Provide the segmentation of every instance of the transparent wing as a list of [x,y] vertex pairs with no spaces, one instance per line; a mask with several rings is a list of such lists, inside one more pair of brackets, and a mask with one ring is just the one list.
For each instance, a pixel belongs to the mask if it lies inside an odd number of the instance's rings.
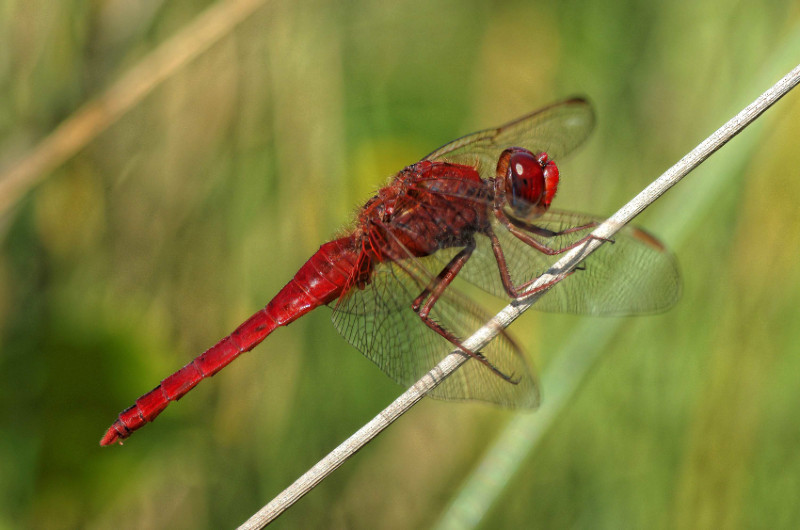
[[[624,315],[659,312],[670,308],[680,297],[680,279],[676,261],[671,253],[656,239],[648,233],[635,227],[625,226],[613,238],[614,244],[606,243],[583,262],[582,269],[557,284],[532,307],[537,310],[597,315]],[[549,256],[523,242],[496,221],[491,226],[500,241],[514,285],[520,285],[539,276],[564,255]],[[530,223],[555,233],[574,227],[587,226],[581,230],[553,237],[546,237],[529,233],[534,239],[554,249],[565,248],[589,234],[603,219],[575,213],[549,211]],[[482,289],[504,299],[509,298],[501,283],[498,266],[487,237],[476,234],[478,246],[470,261],[459,276]]]
[[445,145],[426,156],[424,160],[441,160],[475,167],[482,178],[494,177],[497,162],[503,150],[509,147],[523,147],[535,153],[547,152],[551,159],[558,160],[570,153],[586,139],[594,126],[595,119],[591,106],[585,99],[573,98],[541,109],[499,127],[485,130],[464,136]]
[[[379,264],[373,272],[371,282],[362,289],[352,288],[338,301],[333,314],[333,322],[337,330],[353,345],[398,383],[407,387],[413,384],[455,348],[450,342],[428,327],[411,307],[413,301],[439,272],[427,269],[449,261],[459,249],[447,249],[437,253],[436,258],[409,259]],[[455,400],[482,400],[510,407],[535,408],[539,403],[538,385],[519,349],[504,332],[479,352],[496,368],[513,379],[515,384],[509,383],[476,359],[470,359],[429,394],[435,398]],[[449,286],[430,312],[433,319],[461,340],[465,339],[489,320],[489,316],[471,300]]]

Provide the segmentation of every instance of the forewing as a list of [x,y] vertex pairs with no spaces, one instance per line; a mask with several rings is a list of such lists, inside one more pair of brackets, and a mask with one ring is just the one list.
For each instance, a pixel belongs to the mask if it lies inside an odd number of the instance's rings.
[[[352,288],[338,302],[333,313],[333,322],[337,330],[353,345],[398,383],[406,387],[412,385],[455,348],[450,342],[428,327],[412,309],[412,303],[439,271],[428,267],[446,263],[459,249],[449,249],[438,252],[435,258],[412,258],[379,264],[373,272],[370,283],[362,289]],[[538,386],[519,348],[503,332],[481,350],[481,354],[501,372],[511,377],[514,383],[508,382],[480,362],[471,358],[429,394],[435,398],[455,400],[482,400],[510,407],[537,407],[539,402]],[[489,316],[467,297],[459,293],[451,286],[446,289],[431,311],[431,317],[461,340],[465,339],[489,320]]]
[[475,166],[482,178],[494,177],[497,163],[501,153],[508,147],[523,147],[535,153],[546,152],[551,159],[558,160],[570,153],[586,139],[593,128],[595,119],[591,106],[585,99],[573,98],[541,109],[496,128],[484,130],[462,137],[447,144],[426,156],[426,160],[442,160],[454,163]]
[[[554,286],[532,307],[537,310],[595,315],[623,315],[660,312],[674,305],[680,294],[680,278],[674,256],[652,235],[636,227],[624,226],[613,238],[613,243],[605,243],[583,262],[580,269]],[[549,256],[523,242],[495,220],[492,227],[500,242],[514,284],[518,286],[535,279],[550,268],[564,254]],[[580,214],[550,211],[530,222],[553,232],[559,232],[574,227],[587,226],[581,230],[553,237],[546,237],[527,232],[531,237],[553,249],[566,248],[587,236],[602,219]],[[507,300],[508,295],[502,285],[498,266],[487,237],[478,234],[478,247],[470,261],[461,272],[463,278],[484,290]]]

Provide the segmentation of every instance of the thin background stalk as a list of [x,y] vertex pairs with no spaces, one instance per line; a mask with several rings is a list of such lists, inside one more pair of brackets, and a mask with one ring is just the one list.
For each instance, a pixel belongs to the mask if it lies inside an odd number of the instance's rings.
[[[800,66],[798,66],[674,165],[596,229],[592,234],[598,238],[570,251],[530,287],[534,290],[571,271],[603,243],[602,239],[610,239],[621,228],[757,118],[779,99],[800,82]],[[381,431],[406,412],[430,390],[469,359],[456,350],[447,357],[379,414],[319,462],[238,528],[243,529],[263,528],[340,466]],[[464,342],[464,346],[474,351],[480,349],[539,299],[547,291],[541,291],[522,302],[514,302],[501,311],[493,319]]]
[[0,168],[0,215],[18,202],[19,198],[46,176],[85,147],[133,108],[145,97],[189,62],[198,56],[231,31],[264,4],[267,0],[233,0],[214,4],[196,17],[181,31],[161,44],[137,63],[100,95],[84,104],[60,124],[31,150],[9,165],[7,169]]

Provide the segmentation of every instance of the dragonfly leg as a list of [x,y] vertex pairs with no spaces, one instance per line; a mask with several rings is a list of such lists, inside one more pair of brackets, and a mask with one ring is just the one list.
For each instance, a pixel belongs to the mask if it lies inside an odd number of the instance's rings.
[[467,261],[477,246],[473,240],[454,257],[450,261],[439,274],[437,277],[432,279],[428,285],[416,299],[412,303],[412,307],[415,312],[419,313],[424,299],[428,298],[434,291],[437,299],[445,289],[452,281]]
[[591,222],[578,226],[571,227],[557,232],[527,222],[521,219],[513,218],[507,218],[512,224],[524,230],[541,236],[550,238],[572,233],[579,232],[595,228],[600,224],[596,222]]
[[412,303],[412,308],[426,325],[469,356],[479,361],[504,380],[516,385],[518,380],[513,379],[513,375],[506,374],[493,365],[488,359],[479,352],[474,352],[464,347],[457,337],[430,317],[430,312],[440,297],[469,259],[476,247],[474,239],[453,258]]
[[591,240],[596,239],[601,241],[614,243],[613,241],[605,238],[599,238],[590,234],[567,246],[559,249],[554,249],[536,240],[522,230],[520,226],[525,230],[544,237],[554,237],[583,230],[597,226],[595,222],[557,232],[551,231],[522,221],[516,220],[512,222],[499,207],[494,210],[495,215],[500,222],[507,230],[520,240],[539,251],[549,256],[561,254],[580,246]]
[[[451,260],[436,277],[432,279],[430,283],[412,303],[412,309],[422,317],[426,318],[436,301],[450,284],[466,263],[477,246],[473,240],[455,256]],[[423,306],[423,301],[428,298],[428,302]]]
[[535,278],[518,286],[514,285],[512,280],[510,274],[502,247],[496,235],[490,228],[487,233],[490,239],[492,248],[498,267],[503,286],[509,296],[515,299],[521,298],[524,292],[526,297],[548,289],[554,285],[575,272],[574,270],[567,273],[558,275],[552,280],[538,287],[534,290],[530,292],[525,291],[539,278]]

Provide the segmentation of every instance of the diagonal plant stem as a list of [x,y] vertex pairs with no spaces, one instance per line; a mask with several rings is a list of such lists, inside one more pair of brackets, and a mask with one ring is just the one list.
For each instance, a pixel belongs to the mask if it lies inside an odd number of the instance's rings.
[[[800,64],[788,74],[674,165],[591,233],[595,238],[569,252],[531,285],[530,290],[534,291],[554,282],[576,268],[588,256],[626,224],[736,135],[800,82]],[[469,359],[456,349],[374,418],[315,465],[243,524],[239,530],[263,528],[340,466],[349,458],[414,405],[429,391],[434,388]],[[547,292],[543,290],[523,300],[514,301],[463,343],[464,347],[477,352]]]
[[100,95],[84,104],[58,126],[29,152],[10,165],[7,170],[0,170],[0,215],[14,205],[18,199],[47,175],[80,151],[182,67],[217,42],[264,4],[267,0],[225,0],[214,4],[197,16],[180,32],[163,43],[137,63]]

